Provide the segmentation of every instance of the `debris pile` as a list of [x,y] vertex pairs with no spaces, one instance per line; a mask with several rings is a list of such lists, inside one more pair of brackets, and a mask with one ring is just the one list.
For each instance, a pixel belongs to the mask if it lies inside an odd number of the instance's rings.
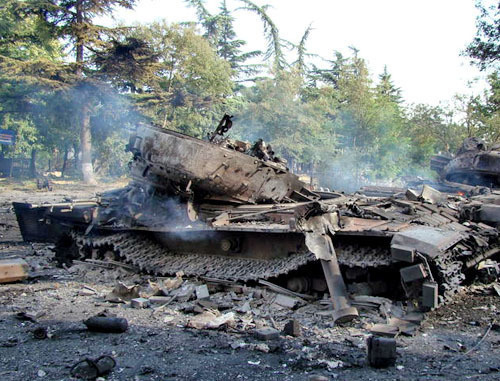
[[[427,185],[420,190],[406,189],[373,197],[361,194],[347,195],[327,191],[313,192],[273,156],[272,149],[261,140],[252,147],[232,146],[223,136],[232,126],[231,118],[226,115],[207,142],[171,131],[142,125],[131,136],[127,149],[133,153],[129,185],[86,200],[67,200],[63,203],[42,205],[13,203],[24,240],[54,242],[57,261],[71,272],[96,268],[121,280],[105,298],[105,302],[125,304],[139,310],[152,310],[153,315],[162,315],[164,322],[201,330],[220,329],[262,332],[261,337],[273,336],[284,330],[294,336],[302,331],[290,318],[303,322],[315,315],[332,317],[338,325],[351,321],[375,334],[391,337],[414,334],[423,318],[421,311],[429,311],[450,300],[481,266],[483,274],[494,270],[485,264],[500,252],[497,225],[500,220],[496,193],[469,198],[456,194],[443,193]],[[148,273],[148,284],[141,284],[140,273]],[[96,292],[85,288],[81,293],[91,296]],[[136,276],[130,287],[122,281]],[[371,188],[372,195],[381,191]]]

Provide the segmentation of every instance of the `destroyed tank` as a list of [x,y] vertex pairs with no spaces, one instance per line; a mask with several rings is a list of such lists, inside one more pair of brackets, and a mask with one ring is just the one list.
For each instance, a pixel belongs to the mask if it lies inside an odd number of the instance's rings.
[[348,280],[350,292],[358,292],[367,285],[370,293],[400,294],[417,301],[424,308],[433,308],[456,292],[470,270],[480,261],[498,253],[496,228],[477,221],[464,222],[460,204],[464,199],[449,198],[437,192],[430,198],[408,198],[400,196],[377,198],[328,192],[313,192],[286,168],[286,163],[275,156],[271,148],[261,140],[253,145],[223,137],[232,125],[231,118],[226,114],[217,128],[205,141],[165,129],[142,125],[131,135],[127,149],[134,155],[130,165],[131,180],[128,186],[100,194],[89,200],[69,200],[58,204],[36,205],[24,203],[13,203],[23,238],[27,241],[56,242],[56,258],[64,265],[74,260],[97,261],[122,261],[142,271],[160,276],[171,275],[178,272],[216,282],[232,281],[261,283],[271,287],[285,286],[281,290],[306,299],[311,292],[328,292],[332,300],[335,321],[348,321],[359,314],[352,304],[344,280]]
[[448,155],[436,155],[431,158],[430,168],[436,171],[442,181],[453,183],[459,183],[474,186],[482,186],[492,188],[500,188],[500,146],[494,146],[489,148],[484,141],[476,137],[472,137],[465,140],[454,156]]

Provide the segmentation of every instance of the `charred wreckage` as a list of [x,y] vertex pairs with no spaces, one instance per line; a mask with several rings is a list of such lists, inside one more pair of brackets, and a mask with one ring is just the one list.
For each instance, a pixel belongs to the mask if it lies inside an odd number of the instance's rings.
[[410,190],[386,197],[372,197],[311,190],[286,168],[286,163],[275,156],[270,147],[260,140],[254,145],[225,138],[224,134],[232,126],[231,118],[226,115],[214,132],[202,140],[164,129],[142,125],[132,134],[127,149],[134,154],[130,167],[131,181],[126,187],[105,192],[89,200],[69,200],[56,204],[35,205],[26,203],[13,203],[24,241],[55,242],[56,259],[63,264],[78,259],[121,260],[149,273],[161,276],[182,271],[188,276],[253,283],[270,279],[296,293],[328,292],[333,301],[335,322],[349,321],[359,314],[351,302],[346,284],[369,284],[372,292],[410,300],[424,309],[431,309],[450,299],[480,262],[500,252],[497,227],[499,210],[494,192],[487,196],[467,198],[456,194],[444,194],[424,185],[420,194]]

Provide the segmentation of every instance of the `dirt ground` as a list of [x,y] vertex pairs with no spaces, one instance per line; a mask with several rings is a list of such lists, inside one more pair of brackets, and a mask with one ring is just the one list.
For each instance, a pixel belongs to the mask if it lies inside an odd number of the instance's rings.
[[[129,274],[119,269],[107,270],[80,264],[68,269],[55,267],[49,245],[23,243],[11,205],[11,201],[42,202],[60,201],[64,197],[85,198],[103,189],[116,187],[121,184],[103,184],[97,187],[85,187],[79,184],[55,184],[52,192],[34,190],[32,185],[0,183],[0,259],[15,256],[25,258],[29,263],[31,276],[27,281],[0,285],[0,380],[71,380],[70,367],[84,358],[96,358],[104,354],[112,355],[118,365],[104,380],[308,380],[319,374],[330,380],[417,380],[472,379],[491,380],[500,379],[500,327],[494,323],[499,320],[500,300],[486,285],[475,285],[463,290],[453,302],[427,314],[424,321],[414,336],[398,336],[397,365],[384,369],[374,369],[366,364],[366,339],[370,333],[365,327],[367,319],[373,319],[373,313],[361,311],[361,318],[343,326],[334,326],[329,311],[318,302],[308,303],[296,309],[279,308],[272,310],[267,300],[273,297],[273,293],[245,287],[241,292],[220,292],[212,297],[230,302],[229,309],[238,318],[235,326],[216,329],[190,329],[188,323],[195,315],[192,310],[193,302],[175,303],[164,309],[134,309],[127,303],[110,303],[105,298],[120,279],[129,286],[156,280],[146,275]],[[130,328],[122,334],[96,333],[88,331],[82,321],[103,311],[127,318]],[[303,328],[300,337],[285,336],[269,341],[259,341],[253,333],[256,328],[274,324],[279,330],[291,318],[297,319]],[[34,339],[33,330],[40,326],[47,328],[50,338]],[[34,322],[15,318],[20,311],[37,315]],[[242,308],[247,301],[252,308]]]

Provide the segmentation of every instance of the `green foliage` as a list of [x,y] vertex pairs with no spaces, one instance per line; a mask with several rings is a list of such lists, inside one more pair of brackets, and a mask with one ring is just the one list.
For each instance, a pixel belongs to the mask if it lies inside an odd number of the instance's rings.
[[293,64],[301,74],[306,74],[307,69],[306,58],[309,54],[307,52],[306,44],[312,30],[312,23],[306,29],[299,43],[296,47],[297,51],[297,60]]
[[476,0],[476,7],[480,13],[476,21],[477,31],[476,36],[466,49],[465,52],[482,71],[489,67],[498,70],[498,62],[500,55],[500,7],[497,2],[492,2],[489,6],[483,4],[488,1]]
[[484,99],[484,103],[478,107],[480,115],[481,127],[481,133],[491,142],[496,143],[500,142],[500,72],[496,71],[489,76],[488,80],[490,88],[485,92]]
[[95,157],[94,166],[96,173],[107,176],[120,177],[127,174],[128,168],[128,163],[131,159],[130,153],[126,152],[124,148],[128,141],[128,139],[118,132],[114,132],[102,139],[95,139]]
[[5,157],[22,158],[27,158],[30,156],[33,149],[39,149],[43,146],[39,143],[40,138],[38,132],[33,123],[33,122],[25,118],[15,118],[14,116],[7,114],[4,117],[0,128],[14,130],[16,133],[16,142],[15,146],[2,146],[2,153]]
[[438,106],[430,106],[421,104],[414,106],[409,112],[408,134],[411,138],[412,144],[410,155],[412,163],[424,166],[428,165],[431,156],[439,152],[451,154],[455,152],[467,136],[467,129],[462,125],[458,124],[453,121],[454,116],[452,111],[447,111]]
[[239,0],[245,4],[242,8],[256,14],[262,21],[264,29],[264,34],[268,44],[264,59],[273,58],[273,70],[278,73],[286,66],[286,62],[283,51],[283,42],[280,36],[278,28],[267,12],[269,5],[259,6],[249,0]]
[[[296,45],[282,39],[277,25],[268,14],[269,6],[259,6],[248,0],[239,0],[241,10],[255,13],[263,24],[267,45],[264,60],[272,59],[269,77],[248,81],[262,67],[248,64],[249,59],[258,56],[260,52],[244,52],[245,43],[235,34],[233,13],[222,0],[217,13],[210,13],[202,0],[185,0],[197,10],[200,31],[193,23],[168,25],[165,21],[131,27],[106,28],[95,23],[96,16],[110,15],[116,6],[131,8],[135,0],[4,0],[0,6],[0,127],[16,130],[18,137],[16,148],[2,146],[2,154],[27,158],[34,150],[47,160],[84,145],[83,130],[91,131],[93,146],[81,149],[99,174],[117,176],[124,174],[129,155],[123,151],[129,131],[141,120],[201,138],[214,129],[224,112],[235,115],[231,137],[252,141],[262,138],[297,172],[311,172],[323,185],[353,190],[368,182],[379,182],[426,171],[431,156],[439,151],[453,153],[465,137],[475,135],[494,143],[500,141],[500,83],[498,71],[493,71],[489,77],[489,89],[479,96],[457,96],[453,109],[426,105],[406,106],[400,90],[393,81],[387,67],[374,81],[365,61],[354,47],[348,57],[336,52],[322,67],[310,65],[307,41],[312,29],[310,25]],[[482,13],[478,22],[478,36],[466,52],[485,68],[494,66],[498,57],[498,13],[479,5]],[[285,59],[285,47],[293,47],[296,58],[290,66]]]
[[216,51],[218,56],[228,62],[233,70],[231,75],[236,79],[244,81],[258,72],[259,65],[246,64],[246,61],[261,55],[261,51],[252,51],[243,53],[242,49],[246,43],[245,41],[238,39],[234,30],[234,18],[227,6],[226,0],[222,0],[220,6],[220,12],[213,16],[206,8],[202,0],[186,0],[186,3],[196,9],[199,22],[205,31],[204,36],[209,43]]
[[202,37],[198,35],[192,26],[170,25],[162,22],[136,28],[133,32],[133,37],[147,42],[153,54],[157,57],[157,61],[151,65],[148,74],[142,77],[143,82],[134,84],[135,92],[132,96],[141,111],[155,123],[162,126],[196,136],[201,137],[213,127],[219,117],[213,118],[214,111],[218,110],[222,114],[221,106],[226,98],[232,94],[231,68],[229,64],[218,56],[208,42]]
[[250,140],[261,138],[270,143],[275,151],[290,160],[306,163],[318,162],[325,153],[323,148],[333,143],[334,138],[329,129],[329,121],[316,113],[318,106],[311,102],[307,102],[302,99],[301,93],[302,79],[296,71],[284,72],[276,79],[267,79],[258,81],[254,87],[247,89],[243,94],[247,101],[246,107],[237,120],[238,124],[246,129],[241,135]]

